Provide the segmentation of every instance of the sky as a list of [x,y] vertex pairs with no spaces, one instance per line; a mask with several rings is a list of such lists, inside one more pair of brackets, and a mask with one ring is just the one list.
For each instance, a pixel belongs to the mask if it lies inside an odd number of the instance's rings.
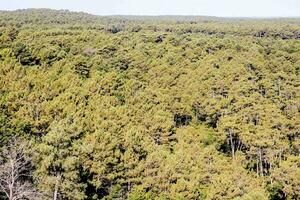
[[203,15],[210,16],[233,17],[300,17],[300,0],[0,0],[0,10],[11,10],[29,8],[41,8],[62,9],[66,9],[74,11],[81,11],[99,15]]

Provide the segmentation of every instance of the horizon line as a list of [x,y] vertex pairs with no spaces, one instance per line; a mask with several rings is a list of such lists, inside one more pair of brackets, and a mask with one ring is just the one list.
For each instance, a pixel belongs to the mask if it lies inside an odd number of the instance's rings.
[[155,15],[147,14],[116,14],[118,13],[112,14],[99,14],[87,11],[67,9],[63,8],[59,9],[40,7],[42,8],[28,8],[8,9],[0,9],[0,11],[9,12],[11,12],[23,10],[43,10],[43,9],[47,10],[62,11],[62,10],[72,12],[83,13],[95,16],[104,17],[109,17],[118,16],[123,17],[121,16],[144,17],[161,17],[166,16],[173,17],[171,16],[191,17],[203,17],[222,18],[227,18],[246,19],[295,19],[300,18],[300,14],[299,16],[218,16],[210,15],[190,14],[153,14]]

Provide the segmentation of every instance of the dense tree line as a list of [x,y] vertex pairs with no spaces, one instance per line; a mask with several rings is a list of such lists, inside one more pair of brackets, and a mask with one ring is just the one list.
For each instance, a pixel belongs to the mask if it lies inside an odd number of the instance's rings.
[[185,17],[165,16],[160,18],[120,16],[100,17],[76,12],[32,9],[0,13],[0,145],[1,149],[0,170],[0,198],[5,199],[216,199],[248,200],[252,199],[295,200],[300,199],[300,19],[228,19],[209,17]]

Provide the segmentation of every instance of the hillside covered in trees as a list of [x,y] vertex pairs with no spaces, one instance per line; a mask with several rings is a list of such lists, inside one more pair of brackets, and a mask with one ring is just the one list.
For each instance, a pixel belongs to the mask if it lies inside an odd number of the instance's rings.
[[30,10],[0,11],[0,199],[53,199],[78,200],[89,199],[172,200],[187,199],[228,200],[300,200],[300,19],[235,19],[194,16],[165,16],[157,17],[115,16],[103,17],[63,10],[29,9]]

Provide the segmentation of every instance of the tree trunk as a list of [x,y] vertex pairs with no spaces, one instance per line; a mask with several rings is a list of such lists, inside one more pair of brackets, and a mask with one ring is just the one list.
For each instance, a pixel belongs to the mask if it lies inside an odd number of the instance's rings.
[[57,200],[58,192],[59,184],[61,177],[62,176],[58,175],[56,180],[54,193],[53,200]]
[[257,155],[256,163],[256,167],[257,177],[259,177],[259,164],[258,157]]
[[229,134],[231,147],[232,157],[234,160],[235,153],[235,149],[233,141],[232,132],[230,128],[229,130]]
[[241,145],[242,147],[241,142],[241,141],[242,140],[238,139],[237,151],[240,151],[241,149]]
[[282,154],[282,150],[280,148],[279,157],[279,166],[281,166]]
[[15,182],[14,177],[15,177],[14,170],[15,172],[14,163],[12,159],[10,162],[11,170],[10,168],[11,172],[11,175],[10,173],[11,179],[9,185],[9,200],[13,200],[14,199],[13,194],[14,180]]
[[262,157],[262,151],[260,147],[259,149],[259,156],[260,170],[260,175],[263,176],[264,176],[263,170]]
[[9,187],[9,200],[13,200],[13,187],[11,184]]
[[282,79],[278,78],[276,83],[277,87],[277,92],[278,96],[281,96],[281,80]]

